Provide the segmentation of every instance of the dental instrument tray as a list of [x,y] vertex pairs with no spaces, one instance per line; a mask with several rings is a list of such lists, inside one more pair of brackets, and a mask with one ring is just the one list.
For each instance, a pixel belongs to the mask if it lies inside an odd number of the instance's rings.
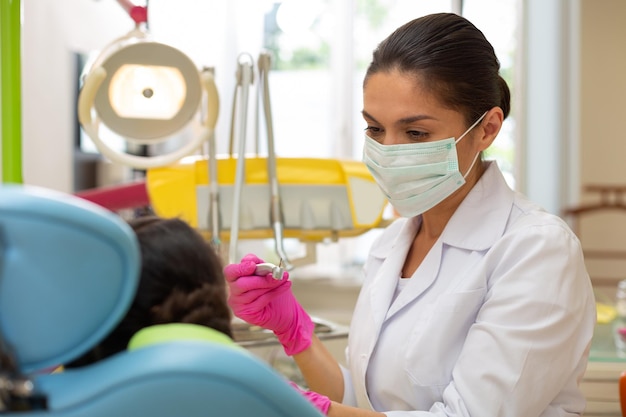
[[[344,161],[333,159],[301,158],[282,158],[276,158],[276,172],[280,189],[284,219],[284,237],[307,241],[320,241],[325,239],[357,236],[373,228],[379,227],[382,222],[386,200],[364,164],[359,161]],[[205,234],[210,235],[209,218],[209,178],[207,160],[200,157],[187,157],[176,165],[148,170],[146,180],[152,206],[156,213],[162,216],[182,218]],[[274,237],[269,209],[271,196],[266,157],[248,157],[245,166],[245,179],[240,200],[239,239],[261,239]],[[217,158],[217,179],[219,191],[219,211],[221,219],[220,239],[228,242],[232,220],[234,190],[237,159],[229,157],[224,159]]]

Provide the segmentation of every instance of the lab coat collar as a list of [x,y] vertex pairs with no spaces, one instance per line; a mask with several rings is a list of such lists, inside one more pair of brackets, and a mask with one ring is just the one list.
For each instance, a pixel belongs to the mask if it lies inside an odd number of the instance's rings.
[[507,184],[495,161],[486,161],[487,167],[483,175],[461,203],[449,221],[441,237],[444,244],[470,250],[488,250],[504,232],[514,201],[514,192]]
[[[396,252],[395,247],[405,247],[407,242],[413,240],[421,224],[421,216],[409,218],[399,218],[393,221],[394,222],[387,227],[386,234],[396,237],[392,239],[385,239],[371,249],[370,255],[376,258],[381,259],[388,258],[391,253]],[[406,256],[405,252],[399,256]]]
[[376,337],[371,339],[369,349],[373,350],[376,339],[391,304],[392,300],[406,255],[419,226],[421,219],[417,218],[403,219],[398,220],[390,225],[387,231],[395,239],[388,239],[386,243],[382,244],[372,251],[372,256],[383,260],[374,280],[371,282],[370,299],[370,304],[372,311],[372,325],[375,330]]

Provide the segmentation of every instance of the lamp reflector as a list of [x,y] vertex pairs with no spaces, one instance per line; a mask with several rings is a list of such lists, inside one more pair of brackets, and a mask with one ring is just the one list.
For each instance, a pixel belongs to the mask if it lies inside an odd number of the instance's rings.
[[148,65],[124,64],[112,75],[109,87],[109,99],[113,110],[120,118],[132,118],[162,120],[169,120],[176,116],[183,105],[187,92],[186,82],[180,71],[175,67]]

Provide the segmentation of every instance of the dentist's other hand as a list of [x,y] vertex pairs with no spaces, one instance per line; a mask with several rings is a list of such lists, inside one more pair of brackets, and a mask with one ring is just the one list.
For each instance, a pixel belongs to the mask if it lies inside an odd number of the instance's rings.
[[291,290],[291,283],[288,273],[284,273],[283,279],[279,280],[273,279],[270,272],[265,276],[255,276],[256,265],[265,262],[251,253],[242,258],[241,263],[228,265],[223,269],[229,288],[228,303],[236,316],[247,322],[273,331],[284,348],[287,355],[293,355],[301,352],[310,346],[314,325],[310,317],[296,300]]
[[308,391],[303,389],[295,383],[289,380],[289,384],[293,387],[320,411],[325,415],[328,415],[328,411],[331,404],[331,400],[327,397],[323,395],[313,391]]

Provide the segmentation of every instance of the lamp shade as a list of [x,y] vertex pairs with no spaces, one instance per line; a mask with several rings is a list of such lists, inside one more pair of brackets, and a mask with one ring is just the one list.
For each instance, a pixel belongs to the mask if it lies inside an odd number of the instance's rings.
[[[138,28],[108,45],[86,69],[78,99],[78,119],[85,132],[92,140],[102,155],[113,161],[135,168],[144,169],[168,165],[199,150],[204,142],[213,140],[215,127],[219,110],[219,99],[212,68],[205,68],[200,72],[191,60],[180,51],[167,45],[151,41],[145,32]],[[206,112],[202,118],[197,118],[201,128],[192,139],[168,153],[150,156],[133,155],[112,147],[100,137],[100,127],[105,126],[126,141],[138,144],[156,144],[167,140],[187,126],[202,107],[204,97],[206,97]]]

